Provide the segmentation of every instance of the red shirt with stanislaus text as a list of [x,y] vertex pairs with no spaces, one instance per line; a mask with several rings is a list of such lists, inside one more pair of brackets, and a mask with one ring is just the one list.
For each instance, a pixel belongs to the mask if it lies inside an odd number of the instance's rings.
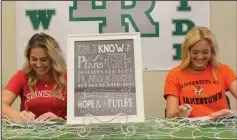
[[[21,97],[21,106],[26,109],[26,106],[29,111],[30,111],[36,115],[36,118],[41,115],[48,112],[52,112],[53,113],[59,117],[61,117],[65,118],[67,114],[67,101],[66,88],[63,90],[61,96],[58,98],[53,97],[52,94],[52,89],[56,82],[54,80],[50,81],[44,81],[38,80],[36,84],[36,89],[35,94],[31,94],[29,89],[27,85],[27,77],[24,72],[23,70],[18,70],[13,76],[8,83],[4,89],[12,92],[16,95]],[[65,80],[67,80],[66,76],[66,72],[64,74]]]

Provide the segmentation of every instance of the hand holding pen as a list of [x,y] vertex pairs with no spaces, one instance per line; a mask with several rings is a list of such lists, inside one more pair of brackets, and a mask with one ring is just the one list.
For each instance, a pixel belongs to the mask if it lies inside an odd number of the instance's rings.
[[33,121],[35,118],[36,117],[34,113],[30,112],[26,101],[24,104],[24,109],[26,110],[21,111],[20,114],[20,118],[25,121]]
[[24,120],[25,121],[34,121],[35,117],[35,113],[34,115],[32,112],[24,110],[25,111],[21,111],[20,114],[20,118]]
[[183,104],[185,105],[180,105],[179,108],[179,116],[182,117],[188,117],[190,114],[192,110],[192,107],[188,104]]

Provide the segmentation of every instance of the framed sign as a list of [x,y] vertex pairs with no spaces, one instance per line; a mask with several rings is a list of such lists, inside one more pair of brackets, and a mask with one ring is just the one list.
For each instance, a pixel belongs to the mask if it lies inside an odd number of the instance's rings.
[[143,93],[142,72],[141,49],[141,44],[140,33],[136,32],[137,33],[113,33],[97,34],[75,35],[68,35],[68,53],[67,57],[68,67],[68,83],[67,87],[68,92],[67,107],[67,124],[74,124],[97,123],[112,123],[131,122],[144,122],[144,108]]

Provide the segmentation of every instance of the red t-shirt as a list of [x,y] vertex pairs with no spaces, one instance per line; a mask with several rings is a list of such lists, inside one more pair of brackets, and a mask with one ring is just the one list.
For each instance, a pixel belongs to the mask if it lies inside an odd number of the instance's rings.
[[167,95],[171,95],[176,96],[179,100],[181,105],[186,104],[190,104],[192,108],[192,113],[191,111],[190,117],[197,117],[210,115],[210,114],[223,109],[228,109],[228,104],[225,96],[227,91],[229,90],[230,84],[236,80],[236,75],[232,69],[228,65],[221,64],[218,70],[217,75],[217,82],[214,78],[212,72],[212,67],[210,66],[205,70],[199,73],[193,73],[186,70],[183,70],[178,66],[169,71],[167,77],[165,81],[164,95],[165,99]]
[[[52,96],[52,89],[55,83],[55,81],[54,80],[50,81],[42,81],[38,80],[36,84],[37,91],[35,91],[35,95],[30,94],[30,91],[27,85],[27,80],[28,80],[23,70],[19,70],[13,76],[8,83],[4,89],[8,90],[21,97],[21,104],[23,107],[27,107],[29,111],[33,112],[36,116],[37,117],[45,113],[50,112],[51,112],[60,117],[64,117],[65,118],[67,114],[67,94],[66,90],[65,88],[62,92],[62,96],[59,97],[61,98],[56,98]],[[66,76],[66,72],[65,75],[65,80],[67,80]]]

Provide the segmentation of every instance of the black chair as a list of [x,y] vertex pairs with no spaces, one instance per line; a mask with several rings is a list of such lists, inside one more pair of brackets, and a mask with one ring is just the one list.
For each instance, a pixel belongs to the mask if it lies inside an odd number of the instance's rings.
[[231,109],[230,102],[230,100],[228,96],[226,94],[226,98],[228,105],[229,109]]
[[24,107],[22,103],[20,105],[20,112],[24,110]]

